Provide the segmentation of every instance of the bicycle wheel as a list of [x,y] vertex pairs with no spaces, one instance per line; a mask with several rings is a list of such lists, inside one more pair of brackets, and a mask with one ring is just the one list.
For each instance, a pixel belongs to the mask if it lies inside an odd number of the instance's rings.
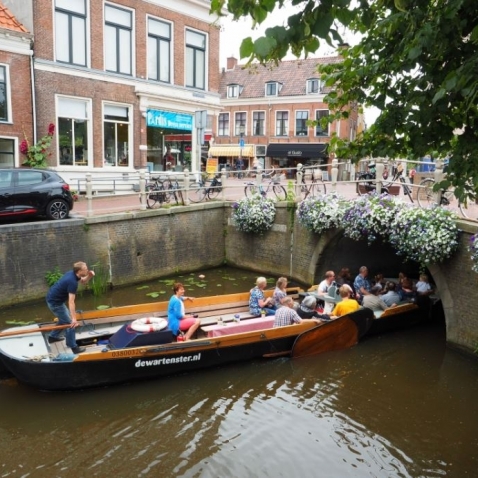
[[408,185],[406,181],[403,177],[400,177],[400,181],[402,184],[404,195],[407,195],[412,203],[414,203],[412,196],[412,190],[411,185]]
[[207,190],[208,198],[211,199],[216,199],[222,190],[222,187],[216,183],[212,182],[208,189]]
[[417,201],[419,206],[423,208],[430,207],[436,205],[436,195],[433,190],[435,183],[434,179],[430,178],[426,178],[421,181],[417,193]]
[[155,207],[160,207],[164,201],[165,197],[165,192],[161,189],[159,189],[155,188],[157,189],[152,189],[147,193],[146,200],[147,206],[150,210],[151,209]]
[[325,195],[327,191],[326,185],[325,182],[321,181],[318,181],[313,183],[314,189],[314,195]]
[[[154,189],[154,186],[151,184],[147,184],[145,187],[146,197],[146,199],[150,191]],[[141,204],[142,202],[142,195],[140,192],[139,196],[139,200]]]
[[287,195],[286,191],[284,187],[280,185],[274,185],[273,187],[273,191],[275,195],[279,201],[285,201],[287,197]]
[[207,194],[206,189],[203,185],[199,184],[197,185],[192,187],[189,192],[189,200],[194,203],[198,203],[204,200]]
[[179,185],[176,180],[175,182],[170,181],[167,185],[168,192],[167,194],[168,198],[168,202],[174,202],[177,206],[179,203]]
[[254,184],[248,184],[244,189],[244,193],[246,197],[251,197],[256,194],[258,194],[258,190],[256,185]]
[[464,203],[460,201],[459,202],[459,209],[462,216],[467,219],[470,217],[470,212],[469,205],[468,203]]

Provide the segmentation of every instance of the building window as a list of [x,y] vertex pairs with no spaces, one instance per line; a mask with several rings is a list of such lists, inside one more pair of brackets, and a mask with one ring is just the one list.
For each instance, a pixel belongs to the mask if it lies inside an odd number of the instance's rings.
[[170,75],[171,63],[171,25],[162,21],[151,19],[148,19],[148,78],[154,80],[170,83],[171,81]]
[[0,138],[0,168],[13,167],[15,166],[15,139]]
[[88,166],[88,135],[90,122],[89,119],[89,103],[84,100],[69,98],[59,98],[58,101],[58,156],[60,165],[81,166]]
[[218,135],[221,136],[229,136],[230,134],[229,117],[229,113],[221,113],[219,114],[218,123]]
[[276,136],[288,136],[288,112],[286,111],[277,111],[276,114]]
[[233,85],[228,85],[227,90],[227,97],[230,98],[238,98],[240,93],[239,89],[240,89],[239,85],[235,84]]
[[130,133],[129,107],[114,105],[104,105],[104,162],[105,166],[114,166],[127,167],[129,164],[129,131]]
[[315,130],[315,136],[322,137],[328,137],[329,135],[329,125],[327,125],[324,129],[321,125],[320,120],[325,117],[329,117],[329,110],[317,110],[316,113],[316,119],[318,123],[317,124]]
[[5,121],[3,122],[9,121],[9,93],[8,76],[8,72],[6,66],[0,66],[0,121]]
[[86,66],[87,49],[86,32],[86,23],[87,19],[86,12],[86,0],[55,0],[55,41],[56,61],[63,62],[82,66]]
[[265,95],[268,96],[277,96],[280,91],[282,86],[280,83],[276,82],[267,82],[265,86]]
[[307,80],[307,94],[316,94],[321,92],[322,88],[321,81],[318,79],[311,79]]
[[295,132],[296,136],[307,136],[308,134],[308,129],[307,124],[309,113],[308,111],[296,111],[296,119]]
[[241,126],[244,128],[243,133],[245,132],[246,124],[246,112],[236,112],[235,115],[235,126],[234,124],[235,132],[235,136],[240,136],[241,134]]
[[132,74],[132,24],[133,26],[132,12],[121,8],[114,7],[110,5],[105,5],[105,62],[106,70],[109,71],[130,75]]
[[257,112],[253,112],[253,135],[256,136],[264,136],[265,132],[265,112],[263,111],[255,111]]
[[195,32],[190,30],[186,30],[186,64],[185,68],[186,72],[186,86],[199,89],[205,89],[206,55],[206,35],[201,33]]

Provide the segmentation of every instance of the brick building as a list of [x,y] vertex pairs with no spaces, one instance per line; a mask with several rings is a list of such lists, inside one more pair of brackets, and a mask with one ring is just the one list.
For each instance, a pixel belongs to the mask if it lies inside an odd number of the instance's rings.
[[19,151],[19,145],[24,138],[31,139],[33,135],[31,64],[32,60],[32,36],[24,25],[20,23],[6,6],[0,3],[0,167],[10,167],[21,164],[22,160]]
[[210,154],[220,158],[220,163],[232,165],[240,155],[246,168],[250,165],[254,157],[258,158],[263,167],[274,165],[278,167],[295,167],[297,163],[322,163],[328,159],[327,145],[333,134],[346,139],[354,139],[363,121],[362,115],[358,113],[357,108],[352,109],[348,120],[335,121],[325,129],[318,125],[314,127],[308,126],[308,120],[316,120],[329,115],[329,108],[323,97],[330,90],[322,84],[317,68],[318,64],[342,61],[340,56],[284,61],[275,66],[254,65],[248,68],[239,65],[234,57],[228,58],[227,68],[222,71],[220,85],[221,104],[225,108],[217,117],[214,146],[210,150]]
[[190,166],[199,156],[195,111],[205,111],[211,128],[213,118],[220,111],[219,86],[219,28],[209,14],[210,2],[205,0],[111,0],[10,0],[10,9],[18,8],[18,14],[33,23],[36,123],[36,132],[39,137],[46,133],[50,122],[57,126],[49,162],[69,182],[90,171],[97,177],[130,172],[147,166],[159,171],[165,167],[164,152],[170,146],[172,166]]

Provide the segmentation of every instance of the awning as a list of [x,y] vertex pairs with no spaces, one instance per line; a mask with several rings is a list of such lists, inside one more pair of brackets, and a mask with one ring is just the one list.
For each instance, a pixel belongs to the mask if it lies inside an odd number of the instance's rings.
[[253,145],[245,145],[242,149],[237,145],[216,145],[209,148],[209,157],[240,157],[238,156],[247,157],[254,157],[254,152]]
[[321,143],[272,143],[267,146],[266,157],[278,157],[301,158],[306,158],[310,159],[317,158],[324,158],[328,157],[327,152],[327,144]]

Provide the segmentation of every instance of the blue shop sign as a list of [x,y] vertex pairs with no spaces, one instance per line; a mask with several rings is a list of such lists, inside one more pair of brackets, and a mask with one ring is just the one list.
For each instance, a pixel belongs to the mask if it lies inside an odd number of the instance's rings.
[[161,128],[174,129],[186,131],[192,131],[192,127],[193,119],[192,115],[170,112],[158,110],[147,110],[147,126]]

